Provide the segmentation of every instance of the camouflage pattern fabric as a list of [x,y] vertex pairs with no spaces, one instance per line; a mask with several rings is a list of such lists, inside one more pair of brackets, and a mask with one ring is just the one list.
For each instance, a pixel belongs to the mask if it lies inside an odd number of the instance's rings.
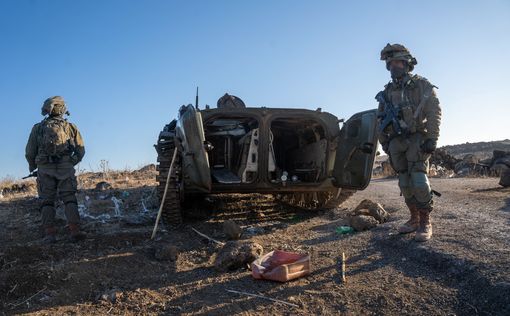
[[43,105],[43,112],[49,109],[48,116],[41,122],[34,125],[27,142],[25,155],[31,172],[38,168],[37,182],[43,226],[48,229],[53,229],[55,222],[55,203],[58,198],[64,202],[66,218],[69,224],[78,224],[80,219],[76,195],[77,187],[74,166],[81,161],[85,153],[83,139],[76,125],[66,121],[60,113],[65,107],[62,97],[54,97],[45,101]]
[[[66,177],[66,170],[74,170],[73,167],[81,161],[85,153],[84,143],[81,135],[77,127],[73,123],[69,123],[60,117],[49,117],[44,119],[41,123],[35,124],[32,130],[27,143],[25,156],[29,164],[29,171],[31,172],[37,168],[57,177]],[[47,141],[44,140],[44,127],[48,121],[53,121],[56,120],[65,121],[62,127],[61,135],[59,137],[67,139],[70,146],[67,153],[59,155],[58,159],[52,159],[43,144]]]
[[55,203],[57,197],[63,201],[67,222],[70,224],[78,224],[80,220],[76,195],[77,187],[77,182],[73,168],[73,172],[68,171],[67,177],[62,179],[51,174],[48,174],[43,171],[38,172],[37,182],[40,202],[41,200],[41,214],[43,227],[53,227],[55,223]]
[[[426,79],[417,75],[407,75],[400,80],[390,82],[385,88],[386,99],[398,109],[400,114],[400,124],[406,132],[402,135],[396,135],[391,124],[379,134],[379,140],[383,147],[387,149],[393,167],[399,176],[399,186],[407,204],[415,205],[419,208],[425,210],[432,210],[432,192],[427,176],[429,165],[430,154],[424,153],[421,147],[427,139],[437,140],[440,132],[441,110],[433,85]],[[381,112],[385,109],[381,103],[378,110]]]

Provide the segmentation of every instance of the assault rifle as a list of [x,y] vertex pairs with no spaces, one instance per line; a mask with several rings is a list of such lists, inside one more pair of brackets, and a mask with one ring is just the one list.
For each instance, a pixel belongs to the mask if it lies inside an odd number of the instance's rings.
[[22,178],[23,179],[27,179],[33,177],[37,177],[38,175],[38,171],[36,170],[34,171],[28,175]]
[[398,135],[403,135],[403,130],[401,126],[399,121],[399,117],[397,111],[391,103],[387,101],[384,92],[385,91],[381,91],[376,95],[375,99],[383,105],[383,111],[378,116],[379,122],[379,133],[383,133],[387,126],[391,124],[394,132]]

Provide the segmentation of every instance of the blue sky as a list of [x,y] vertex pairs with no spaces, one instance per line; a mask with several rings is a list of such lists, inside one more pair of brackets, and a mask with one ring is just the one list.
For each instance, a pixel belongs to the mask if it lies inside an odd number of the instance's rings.
[[389,80],[389,75],[378,55],[387,42],[400,42],[409,47],[419,61],[415,71],[437,85],[444,115],[440,145],[510,138],[508,123],[510,115],[509,77],[510,69],[510,1],[204,1],[133,1],[125,0],[51,1],[2,0],[0,4],[0,65],[1,135],[0,178],[8,175],[19,177],[27,173],[24,148],[32,125],[41,120],[40,109],[43,100],[52,95],[64,95],[71,113],[70,120],[76,123],[84,136],[87,152],[81,168],[98,170],[100,159],[107,159],[113,168],[136,168],[155,161],[154,143],[160,129],[175,116],[180,105],[194,102],[195,87],[200,86],[200,103],[215,105],[218,98],[226,92],[239,96],[250,106],[313,108],[320,107],[340,117],[348,117],[357,112],[376,106],[374,96]]

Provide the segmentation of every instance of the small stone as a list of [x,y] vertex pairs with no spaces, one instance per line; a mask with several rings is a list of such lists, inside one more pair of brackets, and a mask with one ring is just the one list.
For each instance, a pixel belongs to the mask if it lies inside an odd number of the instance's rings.
[[98,299],[99,301],[108,302],[112,304],[115,304],[117,300],[117,298],[122,296],[122,294],[121,292],[117,293],[117,290],[113,289],[115,290],[111,290],[100,295]]
[[251,241],[228,241],[218,253],[214,261],[214,265],[216,270],[224,272],[230,270],[234,270],[245,266],[245,265],[250,263],[262,255],[263,251],[263,247],[259,244]]
[[368,209],[372,208],[377,207],[377,203],[374,202],[368,199],[363,199],[359,204],[354,210],[354,212],[355,212],[361,209]]
[[350,217],[350,226],[354,228],[357,231],[363,231],[368,230],[377,226],[378,222],[374,217],[365,215],[359,215],[355,216]]
[[373,201],[366,199],[365,199],[356,207],[353,213],[353,215],[360,215],[371,216],[375,218],[378,222],[378,223],[382,223],[386,222],[389,216],[389,213],[383,208],[381,204],[373,202]]
[[499,184],[504,187],[510,187],[510,168],[505,170],[501,173],[501,175],[500,179]]
[[264,233],[264,228],[260,227],[249,227],[245,229],[246,233],[246,234],[251,235],[255,235]]
[[228,239],[235,240],[239,239],[242,233],[242,230],[240,226],[233,221],[232,220],[228,220],[223,223],[223,230]]
[[98,191],[104,191],[112,189],[112,188],[111,184],[105,181],[100,181],[102,182],[97,183],[95,187],[95,190]]
[[156,248],[155,253],[155,258],[159,260],[163,260],[176,261],[178,256],[179,251],[177,247],[172,245],[165,245],[159,248]]

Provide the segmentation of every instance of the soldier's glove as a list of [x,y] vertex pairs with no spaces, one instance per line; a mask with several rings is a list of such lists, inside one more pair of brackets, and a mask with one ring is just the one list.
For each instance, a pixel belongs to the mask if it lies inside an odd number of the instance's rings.
[[437,146],[437,140],[435,139],[426,139],[422,145],[420,146],[423,152],[429,154],[435,151]]

